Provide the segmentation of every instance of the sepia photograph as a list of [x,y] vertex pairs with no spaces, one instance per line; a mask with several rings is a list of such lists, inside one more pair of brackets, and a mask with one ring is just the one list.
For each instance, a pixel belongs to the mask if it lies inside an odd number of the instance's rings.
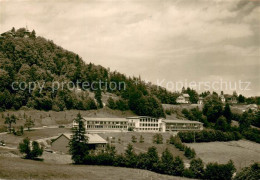
[[25,179],[42,180],[198,180],[260,180],[260,0],[0,0],[0,180],[21,180]]

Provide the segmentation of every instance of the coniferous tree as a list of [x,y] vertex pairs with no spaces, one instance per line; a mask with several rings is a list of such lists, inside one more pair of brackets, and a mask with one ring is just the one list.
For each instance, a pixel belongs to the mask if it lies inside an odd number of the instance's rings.
[[72,160],[73,160],[75,164],[80,164],[84,163],[84,160],[88,154],[88,147],[87,145],[88,139],[85,135],[85,126],[84,121],[80,113],[79,113],[75,119],[75,120],[78,125],[77,127],[72,128],[72,132],[73,134],[69,143],[70,148],[70,152],[72,156]]
[[162,154],[160,166],[160,170],[162,173],[169,174],[169,175],[173,174],[173,156],[170,151],[166,148],[164,152]]
[[224,115],[226,119],[228,124],[231,124],[232,116],[232,115],[229,104],[227,103],[226,103],[223,113],[223,117]]

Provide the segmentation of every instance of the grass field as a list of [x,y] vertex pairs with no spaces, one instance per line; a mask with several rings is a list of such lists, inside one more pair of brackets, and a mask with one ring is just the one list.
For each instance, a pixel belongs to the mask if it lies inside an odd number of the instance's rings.
[[[179,156],[185,160],[186,161],[187,160],[183,153],[170,144],[167,144],[166,141],[170,138],[171,134],[167,133],[161,133],[163,136],[163,144],[154,144],[153,141],[153,137],[156,133],[150,133],[132,132],[129,132],[125,133],[102,133],[98,135],[102,136],[105,140],[109,139],[109,142],[114,142],[112,143],[116,148],[116,149],[119,154],[124,153],[127,146],[130,142],[132,144],[134,148],[136,153],[145,152],[147,151],[149,147],[154,146],[157,148],[159,154],[160,154],[167,148],[169,149],[174,156]],[[139,143],[139,139],[141,135],[142,135],[144,139],[144,143]],[[136,143],[132,143],[132,136],[134,136],[138,139]]]
[[38,129],[30,131],[24,131],[24,135],[20,136],[16,136],[12,134],[0,134],[0,140],[4,140],[7,147],[17,148],[18,145],[24,138],[29,137],[31,141],[32,140],[36,140],[44,138],[48,138],[54,136],[56,136],[62,133],[66,133],[71,131],[70,130],[69,128],[45,128],[41,129]]
[[160,180],[170,180],[187,179],[185,178],[177,177],[158,174],[150,171],[127,168],[114,167],[106,166],[89,166],[83,165],[61,164],[57,165],[52,163],[36,161],[22,159],[18,157],[6,157],[0,156],[0,178],[9,179],[83,179],[100,180],[104,179],[109,180]]
[[231,159],[234,163],[237,169],[239,170],[244,167],[248,166],[253,163],[256,162],[260,162],[260,144],[255,143],[250,141],[242,140],[238,140],[240,141],[221,142],[199,143],[191,143],[185,144],[195,149],[197,156],[201,158],[205,163],[211,162],[226,163]]

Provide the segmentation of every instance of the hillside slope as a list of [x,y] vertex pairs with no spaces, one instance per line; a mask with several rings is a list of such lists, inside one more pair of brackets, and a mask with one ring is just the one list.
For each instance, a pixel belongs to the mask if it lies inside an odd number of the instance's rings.
[[[89,110],[103,107],[102,94],[110,93],[116,95],[117,104],[117,108],[123,110],[129,109],[139,115],[148,115],[156,117],[165,117],[161,102],[168,103],[175,103],[176,94],[167,91],[163,88],[150,84],[146,84],[141,78],[127,77],[123,74],[117,72],[113,72],[101,66],[97,66],[89,62],[88,64],[78,55],[65,49],[42,37],[37,37],[35,31],[31,32],[24,28],[17,29],[13,29],[0,35],[0,110],[13,109],[17,110],[24,106],[35,109],[42,110],[49,110],[62,111],[68,109]],[[65,82],[65,85],[61,88],[60,84]],[[111,81],[115,87],[111,88]],[[72,83],[75,88],[71,90]],[[94,97],[90,94],[94,92]],[[106,101],[110,97],[105,97]],[[102,82],[101,85],[96,82]],[[87,86],[83,82],[87,82]],[[122,82],[124,83],[122,88]]]

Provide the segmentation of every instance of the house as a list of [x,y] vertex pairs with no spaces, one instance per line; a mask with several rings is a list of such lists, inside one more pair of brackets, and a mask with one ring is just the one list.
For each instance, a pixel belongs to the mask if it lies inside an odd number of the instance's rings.
[[233,95],[226,94],[224,95],[227,103],[233,104],[237,104],[237,97]]
[[[51,149],[56,152],[67,154],[69,153],[69,142],[71,138],[72,134],[66,133],[64,133],[57,137],[51,144]],[[105,147],[107,143],[107,141],[105,140],[97,134],[86,134],[86,136],[88,139],[88,143],[87,143],[89,148],[94,150],[101,149]]]
[[203,104],[203,97],[199,97],[199,99],[197,103],[198,104]]
[[222,103],[225,103],[226,99],[225,99],[224,95],[220,95],[220,99]]
[[176,102],[182,104],[186,104],[190,103],[189,97],[190,98],[189,94],[183,94],[179,96],[176,100]]

